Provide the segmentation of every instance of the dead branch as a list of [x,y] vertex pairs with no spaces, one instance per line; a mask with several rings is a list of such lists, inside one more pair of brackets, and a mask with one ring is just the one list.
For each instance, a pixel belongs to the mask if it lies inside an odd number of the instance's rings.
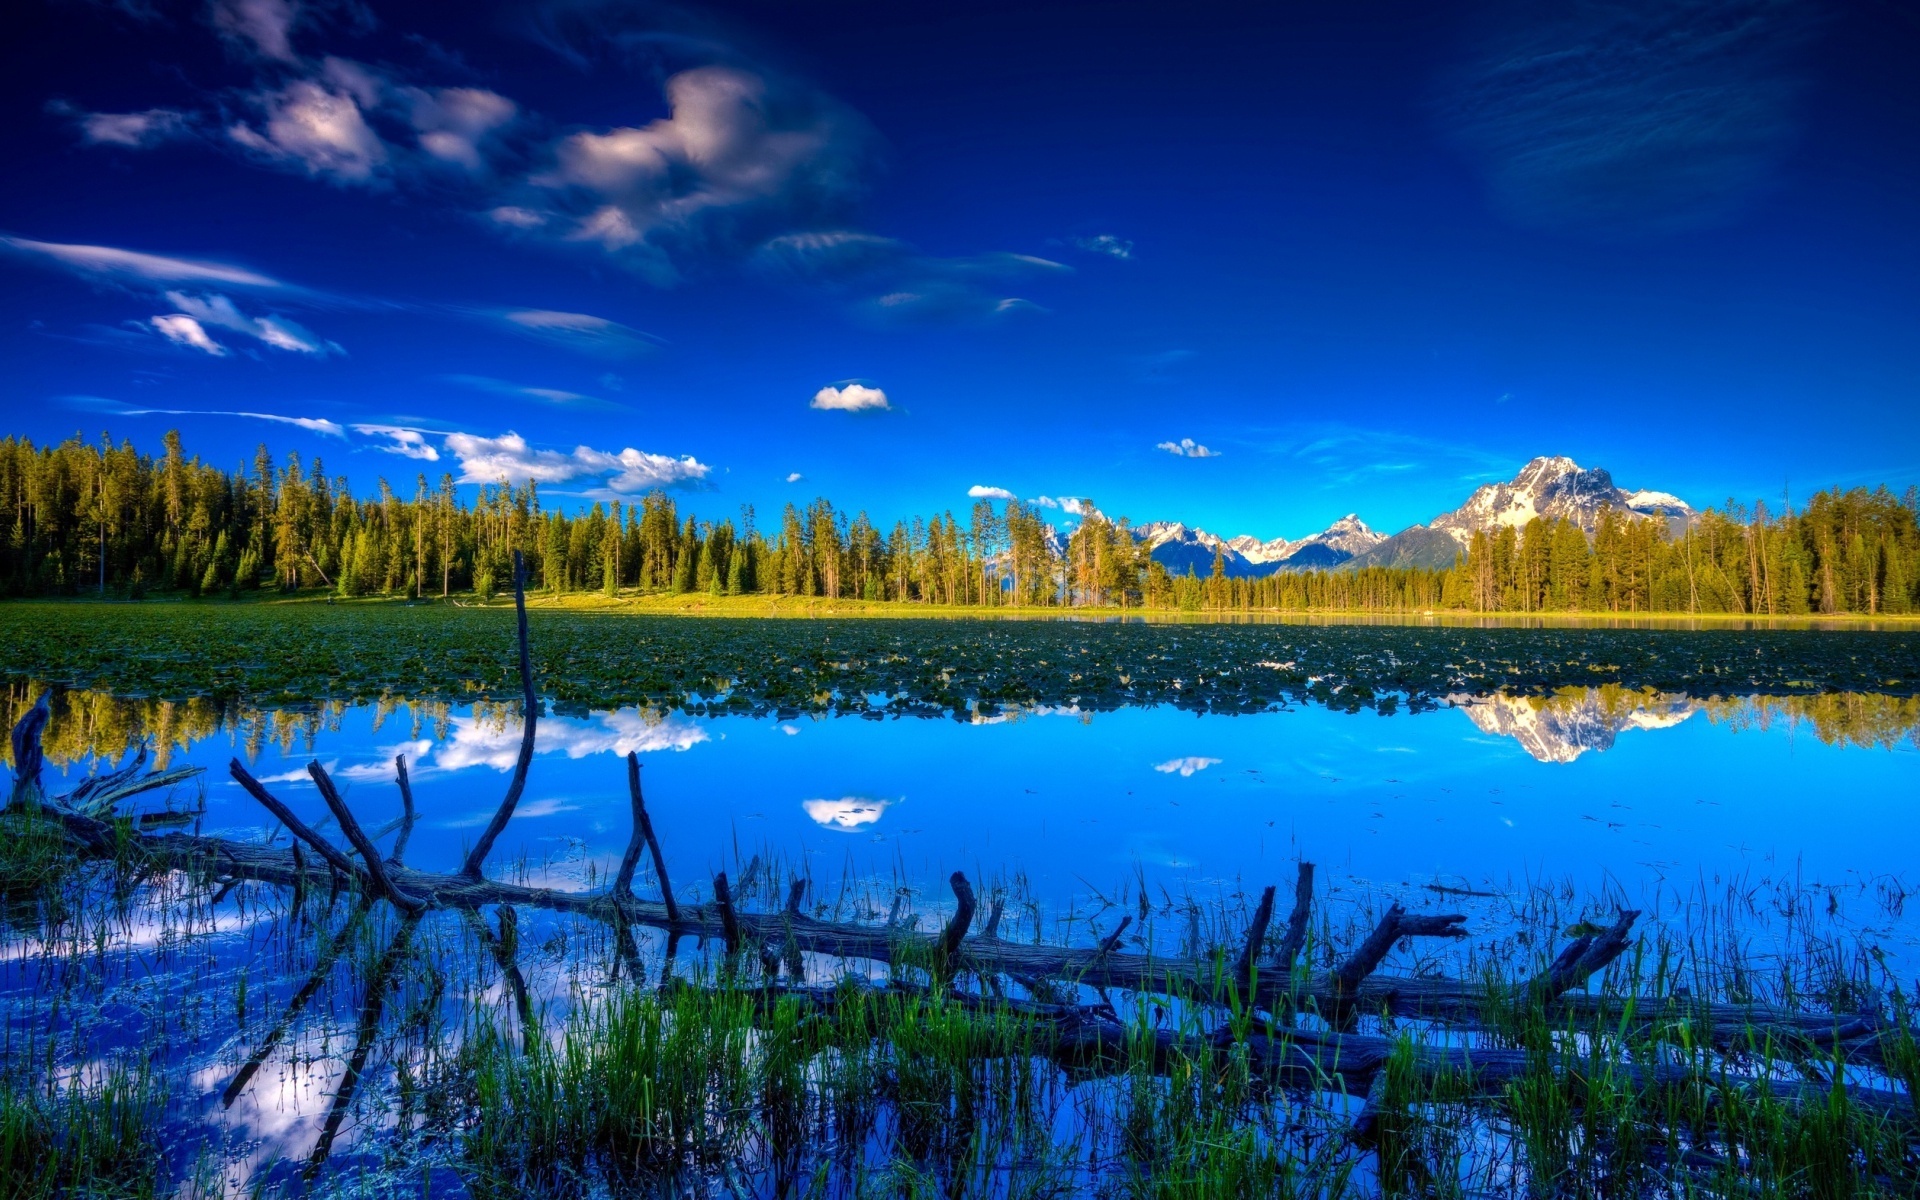
[[1630,929],[1639,915],[1638,910],[1622,910],[1612,926],[1599,934],[1585,934],[1567,945],[1548,968],[1529,982],[1528,990],[1538,1002],[1557,1000],[1565,992],[1579,986],[1618,957],[1630,943]]
[[1314,871],[1314,863],[1302,861],[1298,865],[1294,908],[1290,916],[1276,961],[1284,972],[1289,974],[1305,943],[1310,917]]
[[1463,927],[1466,917],[1460,914],[1408,914],[1396,901],[1363,943],[1335,972],[1333,978],[1336,999],[1343,1001],[1357,992],[1360,982],[1375,970],[1395,943],[1403,938],[1417,936],[1463,937],[1467,934]]
[[740,923],[732,902],[727,874],[721,871],[713,880],[716,907],[720,920],[727,950],[730,955],[738,952],[741,944]]
[[480,879],[484,862],[494,843],[509,821],[524,790],[534,751],[539,704],[535,689],[530,657],[529,636],[525,599],[525,560],[520,550],[513,551],[519,665],[523,696],[523,735],[516,766],[501,804],[468,855],[461,873],[475,880]]
[[941,962],[944,967],[950,967],[957,959],[962,942],[971,926],[976,908],[976,898],[972,887],[962,872],[956,870],[950,877],[950,885],[956,897],[957,905],[955,914],[943,933],[941,941]]
[[360,856],[371,883],[374,895],[387,898],[409,915],[417,915],[427,908],[426,902],[395,886],[386,870],[386,864],[373,843],[363,830],[321,764],[316,760],[309,763],[308,771],[323,799],[339,824],[343,832]]
[[312,846],[334,870],[357,881],[364,881],[364,872],[328,841],[318,835],[252,776],[238,759],[230,760],[229,770],[234,779],[294,835]]
[[403,803],[403,815],[399,831],[396,837],[394,848],[387,861],[397,865],[401,863],[416,820],[415,808],[405,754],[397,754],[395,758],[396,779]]
[[628,754],[628,778],[634,829],[621,865],[616,890],[627,895],[632,895],[631,881],[638,860],[639,844],[643,841],[650,852],[666,909],[670,919],[678,921],[678,907],[672,893],[663,853],[646,808],[641,786],[640,763],[635,751]]
[[1267,885],[1264,890],[1249,927],[1246,941],[1235,967],[1236,979],[1246,980],[1258,961],[1273,911],[1275,891],[1274,885]]

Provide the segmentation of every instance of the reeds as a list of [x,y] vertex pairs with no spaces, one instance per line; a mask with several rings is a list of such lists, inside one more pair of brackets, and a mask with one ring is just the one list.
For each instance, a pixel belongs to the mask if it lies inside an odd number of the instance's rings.
[[[5,1099],[0,1111],[0,1195],[172,1194],[201,1174],[272,1188],[508,1196],[707,1194],[796,1197],[1659,1196],[1904,1197],[1920,1193],[1913,1111],[1860,1103],[1861,1087],[1911,1098],[1920,1066],[1907,994],[1849,932],[1824,889],[1776,881],[1661,905],[1665,918],[1586,992],[1547,1007],[1516,986],[1604,902],[1555,885],[1520,892],[1495,932],[1451,952],[1400,953],[1393,966],[1487,981],[1451,1019],[1261,1007],[1230,967],[1247,897],[1235,890],[1213,900],[1113,891],[1095,921],[1071,914],[1082,938],[1112,930],[1114,906],[1135,917],[1140,945],[1189,945],[1221,966],[1182,993],[955,974],[935,960],[793,966],[777,947],[666,953],[667,938],[647,933],[631,965],[616,969],[618,935],[602,922],[568,913],[432,913],[413,926],[352,894],[216,884],[111,861],[58,868],[29,843],[5,848],[22,865],[24,918],[0,934],[5,956]],[[252,1054],[264,1059],[249,1087],[313,1096],[295,1128],[316,1130],[334,1104],[338,1062],[362,1061],[358,1092],[341,1102],[338,1149],[308,1185],[248,1148],[243,1120],[226,1133],[169,1084],[196,1072],[218,1092]],[[1838,1024],[1870,1018],[1881,1032],[1873,1059],[1842,1062],[1814,1019],[1800,1038],[1754,1023],[1703,1021],[1708,1000],[1779,1003]],[[1323,904],[1301,974],[1339,960],[1377,917],[1378,902]],[[1319,1075],[1288,1067],[1279,1046],[1326,1047],[1343,1019],[1350,1036],[1389,1040],[1390,1050],[1370,1077],[1323,1058]],[[884,917],[902,879],[880,879],[814,903]],[[1055,936],[1017,883],[1006,901],[1024,940]],[[783,877],[742,870],[741,903],[778,904]],[[1061,1013],[1070,1008],[1114,1031],[1091,1053]],[[1898,904],[1869,885],[1846,903]],[[312,1132],[273,1152],[308,1158]]]

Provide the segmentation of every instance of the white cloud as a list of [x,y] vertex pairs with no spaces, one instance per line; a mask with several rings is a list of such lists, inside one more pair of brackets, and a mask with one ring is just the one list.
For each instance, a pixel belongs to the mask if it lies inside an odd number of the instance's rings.
[[368,124],[361,108],[378,102],[380,83],[369,72],[344,60],[327,59],[322,80],[297,79],[279,91],[255,96],[265,118],[260,131],[243,122],[230,126],[227,133],[234,142],[269,159],[297,164],[311,175],[340,183],[368,183],[385,167],[390,153],[385,143]]
[[1055,509],[1060,508],[1060,502],[1048,495],[1041,495],[1026,501],[1029,505],[1040,508]]
[[273,289],[285,287],[279,281],[244,268],[216,262],[164,256],[98,245],[48,243],[13,237],[0,237],[0,246],[10,252],[88,276],[153,283],[220,284],[235,287]]
[[149,324],[168,341],[181,346],[201,351],[216,357],[224,357],[230,353],[227,348],[215,341],[193,317],[179,314],[153,316]]
[[1074,246],[1086,252],[1100,254],[1123,260],[1130,259],[1134,244],[1131,240],[1125,239],[1109,234],[1102,234],[1089,237],[1077,237],[1072,240]]
[[477,88],[407,89],[402,93],[410,105],[409,120],[416,132],[421,149],[434,158],[460,166],[470,172],[479,172],[486,166],[480,149],[482,141],[510,124],[519,113],[514,102],[492,91]]
[[431,462],[440,460],[439,451],[427,441],[427,436],[432,432],[413,428],[373,424],[355,424],[350,427],[356,433],[365,436],[387,438],[390,444],[378,447],[382,451],[413,459]]
[[784,481],[790,484],[802,481],[803,475],[798,471],[789,473],[786,477]]
[[215,0],[210,15],[214,27],[238,49],[270,59],[288,63],[298,62],[289,40],[291,28],[298,14],[298,5],[291,0]]
[[165,297],[183,314],[204,326],[208,325],[241,333],[275,349],[323,357],[344,352],[337,343],[321,339],[289,319],[272,315],[256,318],[241,313],[233,301],[225,295],[215,293],[198,296],[178,290],[168,290]]
[[489,218],[499,225],[520,229],[534,229],[546,224],[548,218],[543,214],[526,207],[517,205],[501,205],[493,208],[487,214]]
[[[705,728],[678,714],[656,719],[631,708],[581,718],[554,716],[541,718],[536,731],[536,754],[562,753],[572,760],[593,755],[683,751],[710,739]],[[433,752],[432,765],[442,770],[459,770],[483,765],[503,772],[514,768],[519,750],[522,729],[517,720],[499,724],[468,717],[454,717],[451,740],[441,743]]]
[[233,416],[291,425],[328,436],[346,438],[346,429],[338,423],[322,418],[288,416],[248,411],[212,410],[124,409],[121,415],[188,415]]
[[292,425],[309,431],[340,438],[345,438],[345,429],[340,425],[330,420],[318,418],[295,417],[244,411],[238,411],[229,413],[217,413],[209,415],[231,415]]
[[1152,768],[1157,772],[1169,774],[1177,773],[1183,777],[1190,777],[1197,772],[1218,764],[1223,760],[1217,758],[1194,756],[1173,759],[1156,765]]
[[552,147],[552,168],[530,180],[572,217],[563,237],[599,245],[663,283],[677,276],[666,246],[694,226],[721,218],[742,226],[767,223],[790,226],[815,211],[846,209],[860,192],[859,178],[869,136],[863,120],[824,96],[801,88],[781,86],[760,75],[732,66],[706,66],[675,74],[664,85],[670,115],[641,126],[579,132]]
[[151,145],[186,134],[188,127],[184,114],[174,110],[156,108],[132,113],[80,113],[77,118],[83,141],[93,145],[113,145],[136,148]]
[[967,494],[971,498],[1010,501],[1016,499],[1015,494],[1007,489],[976,484],[970,487]]
[[856,383],[821,388],[811,400],[810,407],[821,410],[855,412],[876,412],[892,410],[888,398],[883,390]]
[[1178,441],[1167,441],[1156,444],[1155,448],[1179,456],[1194,458],[1219,457],[1218,453],[1190,438],[1183,438]]
[[523,436],[510,432],[493,439],[459,432],[447,435],[443,447],[458,459],[462,468],[461,483],[492,484],[504,479],[514,483],[561,483],[584,479],[599,479],[603,488],[618,495],[696,483],[707,476],[712,468],[689,456],[677,458],[626,448],[615,454],[581,445],[570,453],[532,448]]
[[1100,515],[1098,510],[1090,499],[1075,497],[1063,497],[1058,502],[1059,508],[1066,513],[1074,516],[1085,517],[1091,515]]
[[661,344],[659,339],[615,321],[595,315],[551,310],[525,309],[505,311],[495,314],[515,332],[568,349],[606,358],[626,358],[650,352]]
[[852,796],[837,799],[813,799],[804,801],[801,805],[809,817],[823,827],[840,831],[853,831],[878,822],[885,812],[895,801]]

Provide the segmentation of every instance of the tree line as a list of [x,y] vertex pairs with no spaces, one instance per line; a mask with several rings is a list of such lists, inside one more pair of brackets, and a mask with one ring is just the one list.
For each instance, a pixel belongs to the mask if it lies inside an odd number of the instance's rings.
[[850,515],[824,499],[785,508],[770,528],[760,528],[751,505],[719,520],[702,520],[664,493],[597,503],[575,513],[542,506],[537,484],[494,483],[463,494],[451,475],[417,477],[410,498],[383,481],[357,497],[344,477],[329,477],[320,457],[275,459],[265,446],[230,471],[187,456],[177,433],[169,432],[157,457],[106,437],[39,447],[24,437],[0,439],[0,589],[9,595],[238,595],[256,589],[415,598],[492,595],[509,586],[512,552],[524,552],[536,587],[549,592],[760,594],[964,605],[1092,606],[1200,611],[1563,611],[1800,614],[1913,612],[1920,601],[1920,497],[1860,489],[1819,492],[1803,508],[1725,505],[1675,530],[1665,521],[1605,513],[1591,535],[1564,519],[1476,534],[1450,568],[1339,568],[1230,579],[1219,554],[1208,576],[1170,574],[1126,522],[1091,510],[1064,536],[1033,506],[980,500],[962,517],[948,511],[882,526],[863,512]]

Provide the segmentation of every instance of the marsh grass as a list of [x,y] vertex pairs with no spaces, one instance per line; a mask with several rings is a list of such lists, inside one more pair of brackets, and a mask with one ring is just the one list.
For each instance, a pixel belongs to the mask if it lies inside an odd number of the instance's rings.
[[[1907,893],[1897,881],[1864,881],[1844,895],[1785,876],[1655,897],[1641,944],[1594,983],[1589,1003],[1543,1011],[1518,987],[1566,934],[1622,899],[1539,883],[1475,903],[1490,932],[1454,949],[1401,948],[1390,969],[1484,980],[1472,1028],[1360,1012],[1354,1032],[1393,1039],[1374,1094],[1349,1094],[1337,1075],[1283,1084],[1258,1069],[1257,1043],[1326,1029],[1318,1014],[1263,1011],[1228,969],[1253,888],[1168,893],[1138,877],[1051,912],[1014,876],[986,879],[983,893],[1006,901],[1000,935],[1024,942],[1098,938],[1131,916],[1130,946],[1208,957],[1218,968],[1204,986],[1174,995],[948,974],[908,955],[890,967],[809,957],[797,972],[774,953],[677,948],[644,932],[638,967],[616,970],[616,938],[604,923],[556,914],[437,913],[409,929],[383,905],[313,887],[296,904],[281,890],[101,865],[64,868],[32,844],[15,848],[27,907],[0,935],[6,1093],[0,1140],[9,1194],[164,1194],[890,1197],[1563,1196],[1892,1197],[1920,1194],[1915,1123],[1859,1106],[1833,1079],[1911,1093],[1920,1067],[1908,999],[1879,951]],[[1820,1048],[1661,1014],[1605,1012],[1600,996],[1747,1001],[1884,1020],[1884,1069],[1840,1066]],[[814,884],[811,909],[928,928],[946,912],[906,874]],[[1366,934],[1388,895],[1359,889],[1321,905],[1306,957],[1321,969]],[[1107,1012],[1125,1034],[1093,1060],[1058,1058],[1035,1000]],[[740,902],[776,910],[797,870],[767,847],[737,847]],[[1523,1053],[1527,1069],[1497,1089],[1427,1065],[1434,1049]],[[252,1055],[262,1061],[230,1110],[193,1100],[228,1084]],[[338,1129],[329,1162],[304,1170],[323,1125]],[[1350,1135],[1363,1098],[1379,1115],[1371,1138]],[[343,1064],[353,1062],[358,1090],[339,1100]],[[525,978],[524,1009],[508,984],[508,964]]]
[[0,1194],[20,1200],[79,1195],[132,1200],[159,1195],[166,1181],[166,1157],[160,1138],[166,1095],[162,1083],[146,1063],[114,1061],[88,1080],[75,1073],[63,1081],[7,1078],[0,1088]]

